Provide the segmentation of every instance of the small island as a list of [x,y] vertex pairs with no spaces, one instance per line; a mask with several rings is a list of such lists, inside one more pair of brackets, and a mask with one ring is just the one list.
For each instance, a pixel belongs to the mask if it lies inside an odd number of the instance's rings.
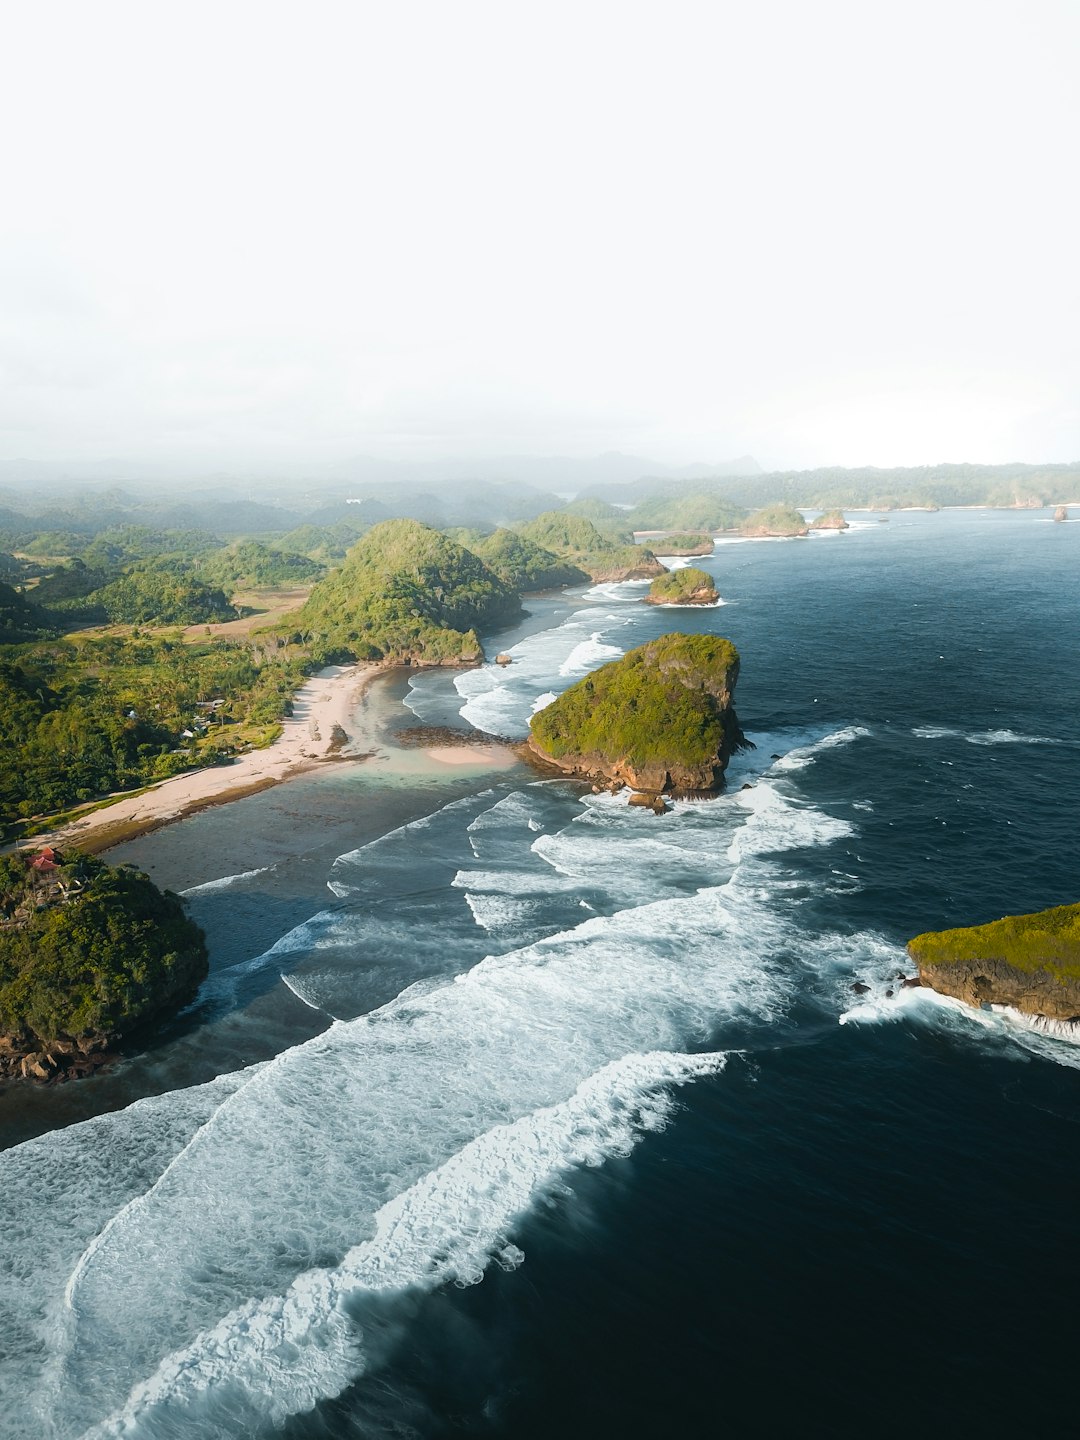
[[1028,914],[1007,916],[988,924],[920,934],[908,943],[908,953],[918,966],[921,983],[935,990],[978,1007],[989,1004],[1010,1006],[1026,1014],[1057,1020],[1072,1020],[1080,1017],[1080,904],[1070,904]]
[[740,659],[732,642],[716,636],[671,633],[631,651],[579,681],[532,718],[528,750],[533,757],[566,773],[596,779],[657,796],[663,793],[715,793],[722,787],[724,771],[732,754],[747,744],[734,711],[733,700]]
[[769,537],[776,538],[802,537],[808,535],[810,528],[801,513],[790,504],[779,502],[764,507],[753,514],[740,525],[739,530],[743,536],[755,538]]
[[653,581],[645,598],[646,603],[660,606],[715,605],[720,598],[712,579],[706,572],[694,567],[687,567],[663,574]]
[[713,535],[702,532],[665,534],[658,536],[653,540],[653,546],[656,553],[665,557],[680,558],[707,556],[713,554],[715,547]]
[[209,961],[202,931],[187,916],[179,896],[158,890],[146,875],[129,866],[113,867],[87,855],[64,856],[49,846],[32,855],[0,855],[0,1077],[42,1082],[85,1075],[109,1058],[112,1047],[133,1029],[172,1013],[189,1001],[206,975]]
[[810,523],[810,529],[819,531],[830,530],[843,532],[851,527],[844,516],[842,511],[838,509],[832,509],[825,512]]

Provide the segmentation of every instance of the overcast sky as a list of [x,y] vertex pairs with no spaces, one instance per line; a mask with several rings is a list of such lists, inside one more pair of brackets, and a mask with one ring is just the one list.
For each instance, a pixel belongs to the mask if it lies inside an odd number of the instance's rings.
[[5,7],[0,51],[0,457],[92,461],[121,455],[179,463],[314,461],[362,453],[398,458],[622,450],[676,463],[752,453],[767,467],[953,460],[1080,460],[1080,3],[1076,0],[718,0],[698,4],[535,0],[313,3],[29,1]]

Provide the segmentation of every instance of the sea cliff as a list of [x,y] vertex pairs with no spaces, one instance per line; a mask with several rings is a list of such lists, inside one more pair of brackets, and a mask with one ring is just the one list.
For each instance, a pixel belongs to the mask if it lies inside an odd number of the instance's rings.
[[1008,916],[987,924],[925,933],[909,941],[908,953],[918,966],[921,982],[934,990],[974,1005],[997,1004],[1010,1006],[1026,1014],[1066,1021],[1080,1016],[1080,903],[1028,914]]

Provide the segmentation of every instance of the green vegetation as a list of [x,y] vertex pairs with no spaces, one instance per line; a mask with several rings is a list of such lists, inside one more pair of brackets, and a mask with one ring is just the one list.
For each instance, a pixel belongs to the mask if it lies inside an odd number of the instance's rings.
[[746,517],[746,511],[740,506],[714,493],[696,491],[688,494],[660,495],[644,498],[626,517],[633,530],[640,531],[671,529],[715,532],[737,528]]
[[221,589],[210,587],[177,569],[135,567],[102,589],[91,592],[85,601],[88,605],[99,607],[109,621],[133,624],[183,625],[228,619],[234,614],[228,598]]
[[280,546],[284,551],[300,554],[322,565],[327,565],[343,560],[349,549],[357,542],[368,527],[348,520],[344,520],[324,525],[305,524],[290,531],[280,537]]
[[850,528],[848,523],[843,514],[842,510],[834,508],[825,512],[810,524],[811,529],[823,530],[827,529],[844,530]]
[[540,749],[556,759],[569,755],[597,756],[624,762],[636,769],[653,765],[691,770],[712,767],[718,758],[741,741],[741,735],[724,733],[740,657],[730,641],[716,636],[671,634],[631,651],[579,681],[531,719],[531,736]]
[[711,576],[697,567],[686,567],[660,576],[651,583],[647,598],[652,604],[712,604],[719,598]]
[[376,525],[349,553],[343,566],[318,584],[296,618],[313,653],[322,658],[388,659],[404,663],[437,664],[476,660],[483,656],[475,626],[494,626],[520,613],[520,597],[474,554],[419,521],[393,520]]
[[657,551],[666,557],[702,556],[712,554],[714,549],[714,540],[711,534],[703,532],[666,534],[654,543]]
[[501,528],[490,534],[465,529],[449,532],[452,538],[476,555],[507,585],[520,592],[538,591],[587,582],[589,577],[583,570],[562,560],[558,556],[512,530]]
[[0,645],[20,643],[34,638],[38,635],[48,633],[50,626],[49,617],[6,582],[0,582]]
[[601,533],[589,519],[559,511],[549,511],[528,522],[514,526],[516,532],[538,546],[562,558],[584,571],[595,580],[613,578],[620,575],[626,578],[646,578],[662,571],[652,551],[643,547],[610,539]]
[[1025,973],[1044,971],[1063,981],[1080,979],[1080,904],[1071,904],[1029,914],[1008,916],[987,924],[923,933],[909,942],[908,951],[919,966],[940,966],[973,962],[999,961]]
[[251,743],[266,743],[275,733],[305,672],[305,660],[274,641],[269,646],[222,640],[186,646],[178,638],[107,635],[75,638],[0,651],[0,834],[19,820],[64,809],[116,790],[136,788],[200,764],[212,763]]
[[218,585],[231,594],[236,588],[282,587],[301,587],[311,584],[325,573],[324,565],[304,554],[271,547],[256,541],[246,541],[206,555],[199,566],[199,576],[205,583]]
[[46,1046],[60,1039],[119,1034],[190,999],[207,971],[207,952],[201,930],[187,917],[178,896],[158,890],[146,875],[127,867],[113,868],[89,857],[78,857],[47,876],[39,875],[20,854],[0,857],[0,1000],[0,1027],[6,1034]]
[[783,537],[808,535],[809,526],[798,510],[786,503],[774,503],[760,509],[741,523],[739,532],[748,536],[774,536]]

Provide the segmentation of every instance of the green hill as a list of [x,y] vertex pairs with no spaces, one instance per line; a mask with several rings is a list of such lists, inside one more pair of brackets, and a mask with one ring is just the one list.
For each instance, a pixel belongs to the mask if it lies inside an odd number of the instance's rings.
[[715,493],[696,491],[688,494],[658,495],[644,498],[625,518],[634,531],[662,530],[716,532],[737,528],[746,517],[745,509]]
[[514,527],[515,531],[536,545],[557,555],[582,570],[595,581],[651,578],[665,571],[652,551],[644,547],[613,540],[601,533],[589,519],[562,511],[549,511],[528,522]]
[[809,526],[799,511],[789,504],[778,502],[764,507],[743,521],[739,528],[743,535],[754,537],[789,537],[804,536],[809,533]]
[[566,585],[587,583],[589,577],[583,570],[563,560],[557,555],[512,530],[501,528],[487,535],[478,531],[462,530],[451,532],[453,538],[476,555],[511,588],[521,592],[547,590]]
[[401,519],[377,524],[350,550],[342,567],[319,582],[295,619],[316,657],[346,656],[422,664],[438,664],[473,661],[483,657],[475,627],[490,628],[509,621],[521,611],[519,595],[470,551],[421,522]]

